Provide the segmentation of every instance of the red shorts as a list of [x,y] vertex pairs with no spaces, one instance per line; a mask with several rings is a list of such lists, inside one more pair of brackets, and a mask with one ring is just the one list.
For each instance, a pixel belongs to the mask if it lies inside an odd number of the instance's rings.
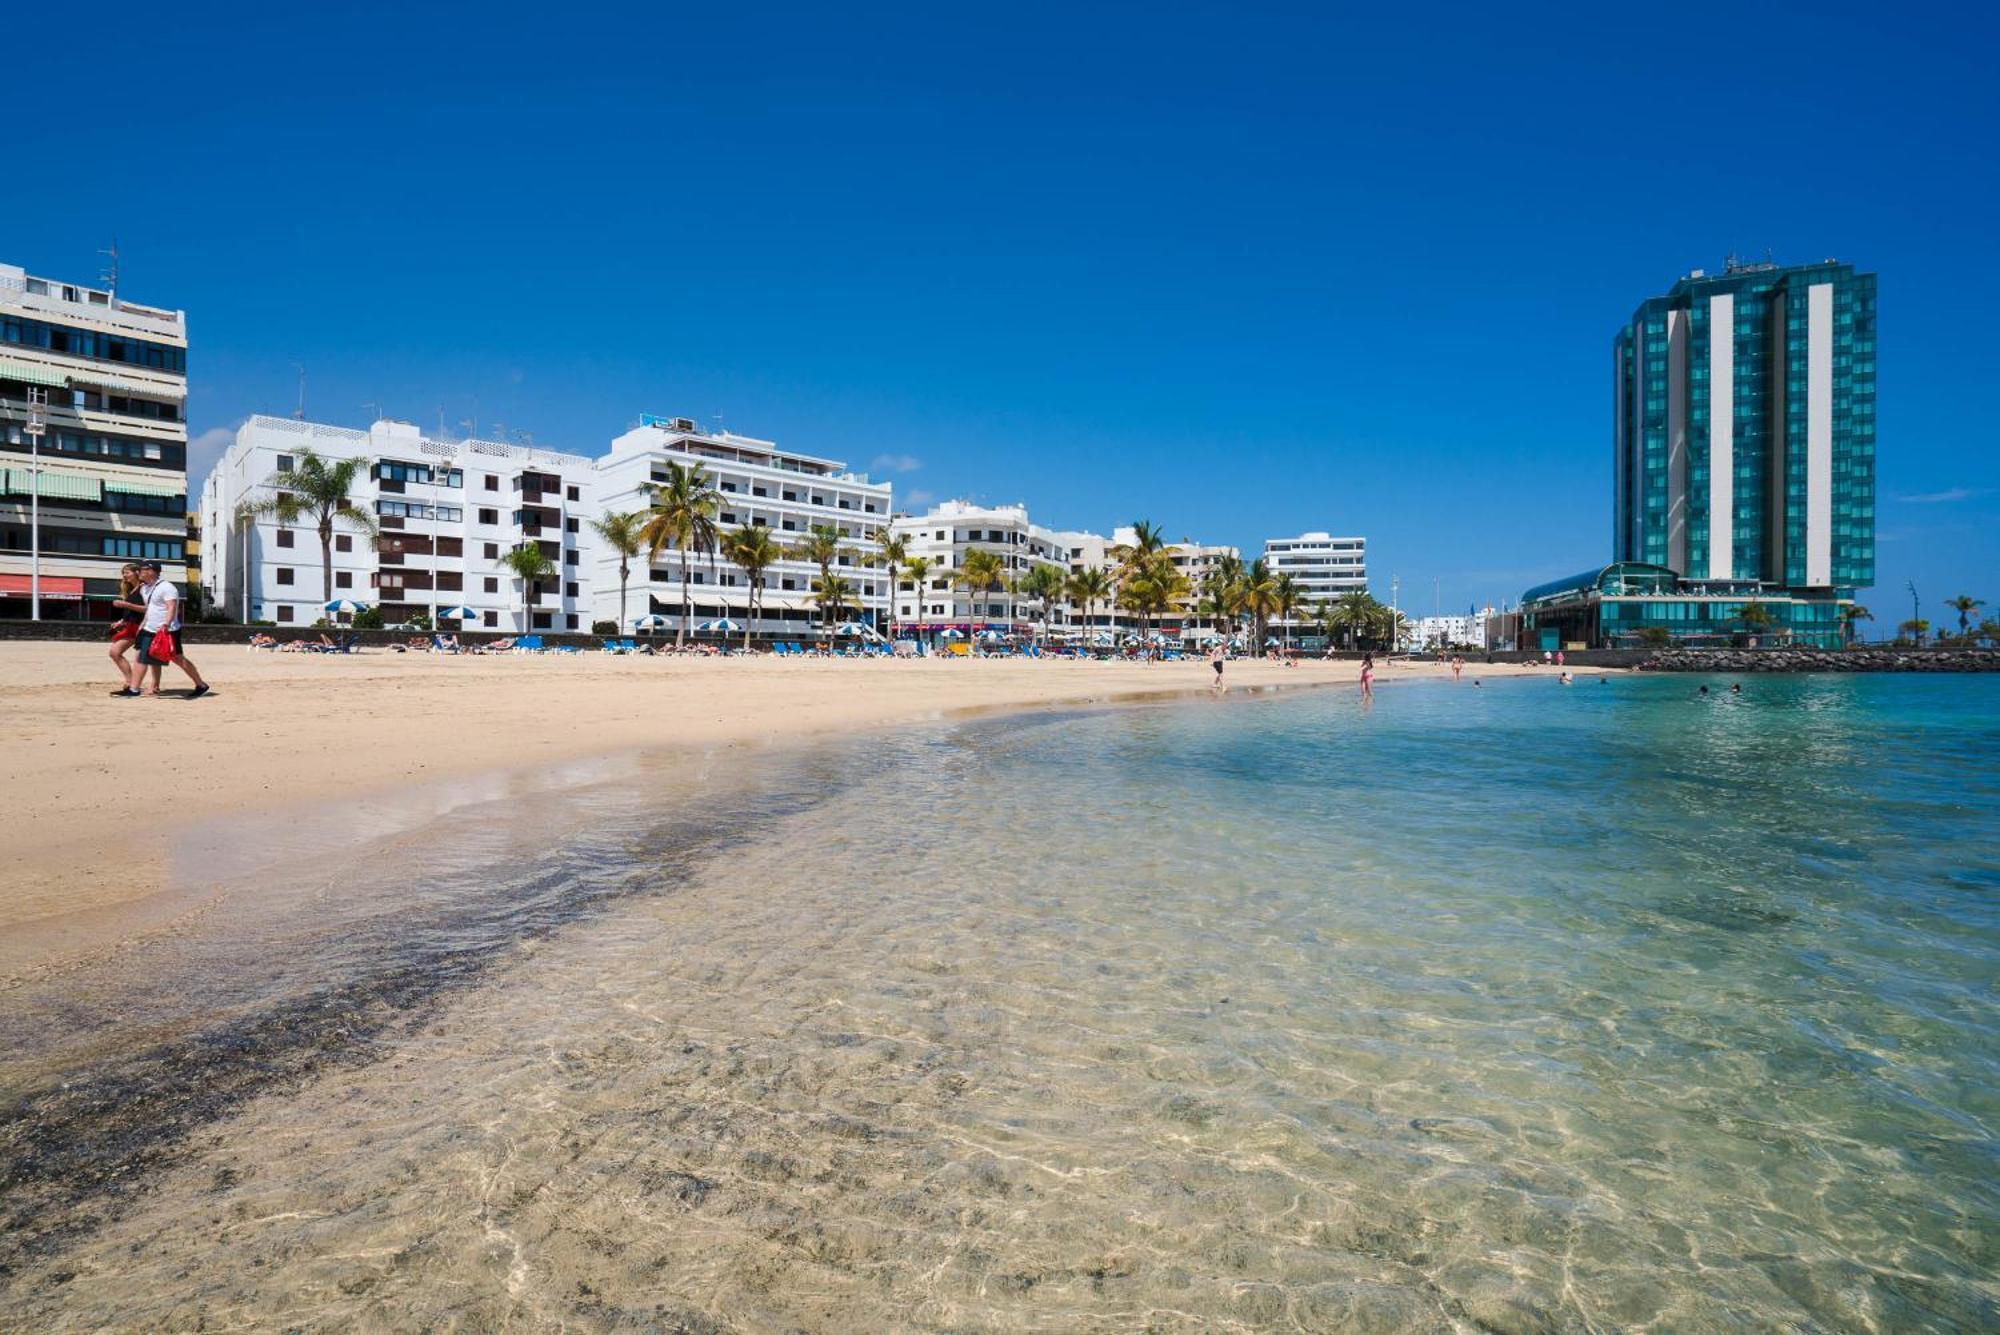
[[110,640],[114,643],[135,638],[138,633],[139,625],[137,621],[129,619],[124,619],[112,625],[110,632]]

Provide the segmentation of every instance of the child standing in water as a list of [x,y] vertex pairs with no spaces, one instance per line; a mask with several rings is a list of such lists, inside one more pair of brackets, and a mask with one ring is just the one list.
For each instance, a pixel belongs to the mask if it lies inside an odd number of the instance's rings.
[[1360,676],[1361,691],[1364,697],[1372,697],[1372,683],[1374,675],[1374,666],[1372,653],[1364,655]]

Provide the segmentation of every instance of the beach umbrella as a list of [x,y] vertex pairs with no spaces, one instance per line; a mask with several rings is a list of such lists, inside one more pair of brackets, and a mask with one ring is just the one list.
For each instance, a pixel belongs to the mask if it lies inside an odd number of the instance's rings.
[[980,641],[989,643],[1000,642],[1007,637],[1000,632],[992,629],[980,631],[977,637]]
[[959,640],[965,638],[964,632],[958,630],[955,628],[949,627],[940,632],[939,637],[948,640]]
[[340,614],[344,613],[349,614],[357,613],[366,610],[366,605],[347,599],[335,599],[324,604],[324,610],[329,613]]
[[833,633],[837,636],[848,637],[873,638],[877,635],[872,628],[864,624],[852,620],[835,625]]
[[670,619],[660,614],[647,614],[634,619],[632,628],[636,631],[656,631],[671,628]]
[[478,613],[473,609],[463,606],[459,606],[440,610],[437,615],[439,620],[456,620],[461,621],[477,619]]
[[698,623],[697,630],[704,633],[730,633],[742,630],[742,626],[728,618],[720,618]]

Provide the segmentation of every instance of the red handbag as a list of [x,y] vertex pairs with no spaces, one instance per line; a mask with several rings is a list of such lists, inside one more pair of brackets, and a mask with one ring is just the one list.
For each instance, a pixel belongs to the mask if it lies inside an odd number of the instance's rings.
[[114,643],[120,640],[129,638],[136,639],[139,629],[138,623],[130,618],[126,618],[114,623],[110,629],[109,638]]
[[171,631],[164,627],[154,633],[147,650],[148,656],[160,663],[170,662],[178,656]]

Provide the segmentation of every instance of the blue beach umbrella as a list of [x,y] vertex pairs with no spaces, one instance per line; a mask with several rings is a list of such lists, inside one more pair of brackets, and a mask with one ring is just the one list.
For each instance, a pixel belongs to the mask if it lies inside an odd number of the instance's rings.
[[445,620],[454,620],[461,621],[477,619],[479,614],[473,609],[463,606],[441,609],[437,614],[440,621]]
[[696,627],[697,631],[704,633],[723,633],[736,632],[742,629],[741,625],[728,618],[720,618],[701,622]]
[[329,613],[339,614],[343,613],[350,614],[356,613],[366,610],[366,605],[347,599],[335,599],[324,604],[324,610]]
[[632,624],[635,631],[656,631],[670,628],[672,623],[670,619],[660,614],[647,614],[634,619]]

